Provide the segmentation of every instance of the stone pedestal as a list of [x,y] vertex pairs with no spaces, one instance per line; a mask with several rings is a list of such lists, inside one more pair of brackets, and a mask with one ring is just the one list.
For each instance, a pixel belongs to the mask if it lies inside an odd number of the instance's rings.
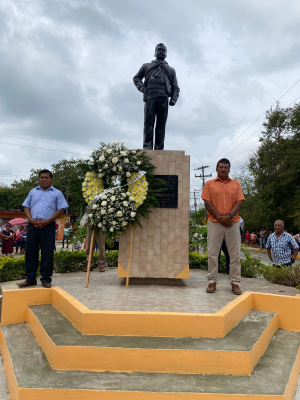
[[[151,215],[149,220],[143,219],[140,221],[144,229],[136,228],[134,231],[131,263],[130,268],[130,276],[136,278],[154,278],[185,279],[189,278],[189,218],[190,174],[190,157],[185,155],[185,151],[147,150],[146,153],[152,160],[152,164],[156,166],[155,175],[178,175],[178,208],[156,208]],[[126,277],[129,253],[130,237],[130,228],[119,239],[119,248],[118,277]]]

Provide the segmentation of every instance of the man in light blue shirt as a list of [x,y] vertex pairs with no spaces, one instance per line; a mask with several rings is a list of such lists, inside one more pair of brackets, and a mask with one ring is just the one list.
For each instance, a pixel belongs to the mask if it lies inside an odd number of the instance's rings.
[[281,220],[276,220],[274,226],[275,232],[270,235],[267,241],[266,246],[267,251],[269,258],[273,264],[273,265],[278,267],[283,266],[291,266],[292,263],[294,263],[299,249],[299,247],[294,238],[288,233],[284,231],[284,222]]
[[41,261],[40,270],[42,286],[46,288],[51,288],[51,284],[53,271],[53,264],[55,240],[55,220],[64,213],[64,209],[69,207],[61,191],[57,190],[52,186],[53,176],[50,171],[45,169],[39,172],[39,187],[31,190],[23,204],[25,214],[29,222],[26,242],[25,257],[25,271],[26,281],[18,285],[21,288],[37,285],[36,276],[38,267],[39,251],[39,247],[41,250]]

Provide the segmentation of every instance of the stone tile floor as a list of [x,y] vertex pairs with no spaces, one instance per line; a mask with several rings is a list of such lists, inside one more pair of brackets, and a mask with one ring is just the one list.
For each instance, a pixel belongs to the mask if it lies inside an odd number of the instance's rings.
[[[184,280],[181,286],[141,285],[129,285],[128,289],[125,288],[124,278],[117,278],[117,270],[114,268],[106,268],[106,273],[100,273],[98,268],[92,271],[90,277],[89,287],[85,288],[86,273],[78,272],[66,274],[54,275],[53,280],[53,286],[59,286],[86,306],[94,310],[109,310],[158,311],[206,313],[214,313],[236,298],[231,291],[231,286],[227,275],[219,274],[219,281],[217,287],[217,291],[213,294],[207,294],[205,291],[207,285],[206,272],[199,270],[190,270],[190,280]],[[253,291],[278,294],[289,295],[293,296],[300,292],[294,288],[273,284],[268,282],[263,279],[249,278],[243,278],[241,286],[243,291]],[[2,289],[16,289],[17,287],[15,282],[1,283]],[[40,283],[36,286],[40,288]]]
[[[81,272],[53,275],[53,286],[59,286],[86,306],[94,310],[162,311],[171,312],[214,313],[236,298],[232,293],[228,277],[220,273],[216,292],[208,295],[205,291],[207,283],[205,271],[197,270],[190,270],[190,280],[184,280],[181,286],[141,285],[130,285],[126,291],[124,279],[117,278],[117,270],[113,268],[107,268],[105,273],[100,273],[98,268],[91,272],[89,287],[85,288],[86,273]],[[300,292],[294,288],[269,283],[263,279],[251,278],[243,278],[241,285],[242,290],[294,296]],[[3,368],[0,368],[0,400],[10,400],[5,381]],[[17,289],[16,281],[1,283],[2,289]],[[300,400],[300,379],[294,399]]]

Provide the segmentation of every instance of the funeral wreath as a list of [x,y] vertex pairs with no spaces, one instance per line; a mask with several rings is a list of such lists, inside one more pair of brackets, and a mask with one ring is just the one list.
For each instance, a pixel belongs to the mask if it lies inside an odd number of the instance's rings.
[[83,195],[88,205],[87,210],[88,222],[92,224],[95,229],[101,229],[108,235],[117,235],[124,230],[130,225],[137,226],[141,226],[140,217],[148,218],[152,209],[158,206],[157,197],[161,191],[162,181],[154,177],[153,173],[155,169],[154,165],[150,161],[151,159],[144,152],[135,150],[130,150],[122,143],[116,141],[111,144],[100,143],[100,148],[93,151],[89,165],[89,169],[82,184],[82,189]]

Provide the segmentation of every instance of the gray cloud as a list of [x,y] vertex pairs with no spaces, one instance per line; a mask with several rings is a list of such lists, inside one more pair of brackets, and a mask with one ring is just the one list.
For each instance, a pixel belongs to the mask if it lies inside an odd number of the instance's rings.
[[[88,151],[97,146],[99,141],[123,140],[130,147],[141,147],[143,126],[143,105],[142,96],[133,85],[132,78],[142,64],[153,59],[155,44],[163,41],[168,47],[168,61],[176,70],[181,90],[178,103],[169,110],[165,148],[182,150],[191,155],[191,164],[208,163],[227,146],[298,79],[299,29],[299,6],[296,0],[258,2],[233,0],[229,2],[214,0],[209,2],[156,0],[150,2],[111,0],[30,0],[12,3],[8,0],[4,0],[0,7],[0,174],[6,168],[1,161],[11,150],[11,146],[1,145],[3,141],[46,148],[45,144],[6,138],[2,134],[58,143],[62,146],[48,145],[50,149],[65,150],[71,153],[56,153],[27,148],[22,149],[23,162],[34,166],[55,163],[59,158],[72,156],[72,146],[84,147]],[[297,86],[282,101],[284,106],[297,97]],[[243,140],[260,127],[262,120],[243,136]],[[239,155],[239,151],[246,149],[246,145],[231,153],[232,158]],[[240,139],[227,150],[233,151]]]

